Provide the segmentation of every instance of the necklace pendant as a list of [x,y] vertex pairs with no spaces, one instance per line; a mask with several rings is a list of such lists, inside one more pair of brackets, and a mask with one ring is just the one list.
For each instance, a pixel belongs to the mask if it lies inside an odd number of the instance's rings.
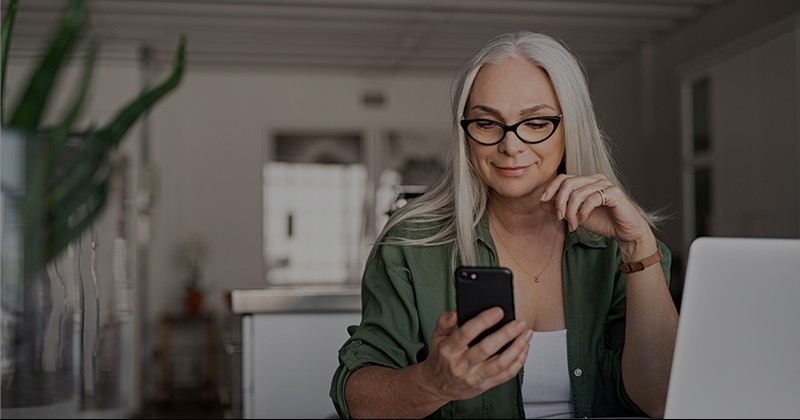
[[539,283],[539,276],[535,276],[535,283]]

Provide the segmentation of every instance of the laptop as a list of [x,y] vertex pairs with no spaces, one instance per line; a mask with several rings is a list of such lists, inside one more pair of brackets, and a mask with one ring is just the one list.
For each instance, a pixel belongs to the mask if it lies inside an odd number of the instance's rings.
[[800,418],[800,239],[781,239],[702,237],[695,240],[690,247],[675,350],[664,418]]

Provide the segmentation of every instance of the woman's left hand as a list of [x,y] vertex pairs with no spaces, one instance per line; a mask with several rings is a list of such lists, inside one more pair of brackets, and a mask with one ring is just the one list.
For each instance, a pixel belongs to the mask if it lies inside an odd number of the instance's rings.
[[647,222],[625,193],[601,174],[582,176],[560,174],[546,187],[541,199],[541,207],[558,216],[559,220],[566,220],[571,232],[581,227],[600,235],[613,238],[620,242],[637,243],[649,236],[652,232]]

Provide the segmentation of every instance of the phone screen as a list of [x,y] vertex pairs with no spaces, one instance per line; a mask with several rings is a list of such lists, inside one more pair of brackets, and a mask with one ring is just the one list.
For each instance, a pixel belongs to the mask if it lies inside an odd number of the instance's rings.
[[455,269],[456,294],[458,323],[459,326],[485,310],[495,306],[500,306],[504,312],[504,318],[497,324],[487,329],[472,341],[469,345],[474,345],[490,334],[496,331],[515,317],[514,305],[512,272],[507,268],[501,267],[492,267],[462,266]]

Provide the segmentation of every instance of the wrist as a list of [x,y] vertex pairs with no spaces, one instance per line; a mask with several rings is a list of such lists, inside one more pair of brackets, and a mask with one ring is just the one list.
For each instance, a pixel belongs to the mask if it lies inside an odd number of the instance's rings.
[[655,236],[651,233],[632,241],[618,241],[622,261],[626,262],[637,261],[641,260],[656,253],[659,250]]
[[660,262],[663,257],[663,254],[660,248],[657,248],[657,251],[644,259],[632,261],[621,261],[619,265],[620,271],[626,274],[634,273],[645,269]]
[[655,238],[652,233],[644,238],[628,242],[619,242],[621,258],[619,266],[620,271],[627,274],[641,271],[660,262],[663,257],[663,253],[659,247]]
[[419,406],[433,407],[438,408],[450,401],[445,395],[444,391],[435,377],[431,378],[429,374],[430,370],[427,360],[408,367],[412,370],[413,380],[416,384],[419,392],[418,399]]

